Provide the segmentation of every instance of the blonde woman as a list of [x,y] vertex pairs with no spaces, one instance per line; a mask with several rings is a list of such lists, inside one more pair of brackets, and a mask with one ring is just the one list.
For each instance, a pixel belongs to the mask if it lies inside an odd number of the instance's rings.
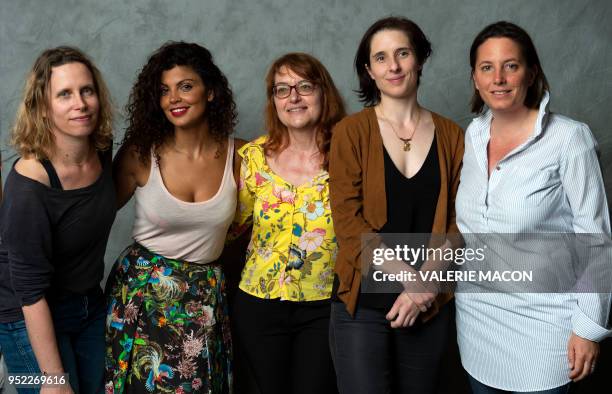
[[[62,386],[62,392],[96,393],[102,389],[104,365],[104,329],[105,303],[100,284],[104,271],[104,253],[116,210],[111,164],[112,123],[109,96],[99,71],[81,51],[66,46],[44,51],[38,58],[29,74],[12,135],[12,142],[20,157],[8,173],[0,214],[0,344],[10,373],[68,374],[69,383]],[[44,386],[41,392],[56,390]]]

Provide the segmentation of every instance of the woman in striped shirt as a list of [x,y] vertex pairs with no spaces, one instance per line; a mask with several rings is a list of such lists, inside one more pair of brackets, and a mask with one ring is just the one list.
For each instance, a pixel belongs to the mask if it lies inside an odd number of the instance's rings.
[[[517,257],[516,240],[529,234],[555,233],[571,237],[580,233],[597,234],[604,246],[610,243],[610,223],[603,181],[596,154],[596,141],[587,125],[548,111],[548,85],[531,38],[522,28],[507,22],[498,22],[485,28],[474,40],[470,53],[474,91],[472,111],[480,115],[467,128],[464,161],[456,203],[457,223],[469,246],[471,237],[468,233],[493,234],[514,248],[512,260],[502,254],[497,255],[514,266],[525,262]],[[606,327],[610,306],[610,295],[601,289],[578,293],[531,287],[520,292],[468,292],[460,283],[456,299],[458,336],[462,362],[469,375],[474,393],[536,392],[541,393],[567,393],[570,382],[582,379],[593,371],[599,348],[597,343],[610,333]],[[561,271],[564,262],[571,266],[574,261],[569,248],[555,250],[567,259],[553,259],[539,249],[533,262],[547,269],[547,281]],[[600,273],[610,271],[608,261]],[[543,241],[537,241],[538,249],[543,248]]]

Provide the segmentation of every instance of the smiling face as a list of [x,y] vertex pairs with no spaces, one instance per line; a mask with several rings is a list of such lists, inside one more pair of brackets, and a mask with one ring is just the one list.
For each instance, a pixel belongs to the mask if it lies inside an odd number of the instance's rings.
[[380,91],[381,95],[394,98],[404,98],[416,93],[421,66],[416,57],[410,41],[407,35],[403,32],[399,30],[381,30],[372,36],[370,47],[370,52],[369,65],[367,69],[370,76],[375,82],[377,87]]
[[473,77],[474,85],[485,104],[494,112],[511,112],[525,108],[525,100],[528,89],[534,81],[534,73],[527,67],[519,46],[509,38],[503,37],[499,38],[489,38],[478,47]]
[[[274,95],[274,102],[278,117],[282,124],[286,126],[289,130],[306,130],[310,129],[314,132],[320,120],[322,110],[321,89],[315,83],[314,90],[311,94],[303,96],[299,94],[295,88],[292,88],[289,96],[285,98],[279,98]],[[283,65],[275,75],[274,80],[274,86],[281,84],[285,84],[291,86],[296,86],[305,79]]]
[[49,103],[48,114],[52,124],[52,132],[56,138],[80,138],[87,137],[95,130],[98,120],[99,102],[92,75],[88,68],[82,63],[73,62],[52,68],[48,96]]
[[161,86],[160,105],[166,117],[175,127],[182,128],[196,127],[203,122],[205,122],[205,114],[207,105],[213,98],[213,91],[208,92],[200,76],[190,66],[176,66],[171,69],[163,72],[161,78]]

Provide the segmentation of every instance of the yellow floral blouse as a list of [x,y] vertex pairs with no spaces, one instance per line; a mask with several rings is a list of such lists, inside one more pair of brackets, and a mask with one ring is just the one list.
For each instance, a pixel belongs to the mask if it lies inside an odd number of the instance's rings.
[[235,235],[252,223],[253,227],[251,240],[247,250],[247,258],[239,287],[247,293],[260,298],[296,301],[310,301],[328,299],[331,295],[334,265],[337,252],[337,246],[330,209],[328,173],[323,171],[308,183],[296,187],[283,179],[269,168],[265,159],[263,145],[267,137],[263,136],[242,147],[239,152],[243,160],[241,165],[238,209],[231,232]]

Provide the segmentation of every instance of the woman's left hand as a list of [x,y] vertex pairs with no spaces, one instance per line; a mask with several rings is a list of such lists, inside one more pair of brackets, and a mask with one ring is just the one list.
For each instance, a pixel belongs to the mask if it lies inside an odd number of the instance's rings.
[[569,378],[576,382],[584,378],[593,372],[597,360],[599,355],[599,343],[582,338],[572,332],[572,333],[568,342],[568,359],[571,371],[570,370]]

